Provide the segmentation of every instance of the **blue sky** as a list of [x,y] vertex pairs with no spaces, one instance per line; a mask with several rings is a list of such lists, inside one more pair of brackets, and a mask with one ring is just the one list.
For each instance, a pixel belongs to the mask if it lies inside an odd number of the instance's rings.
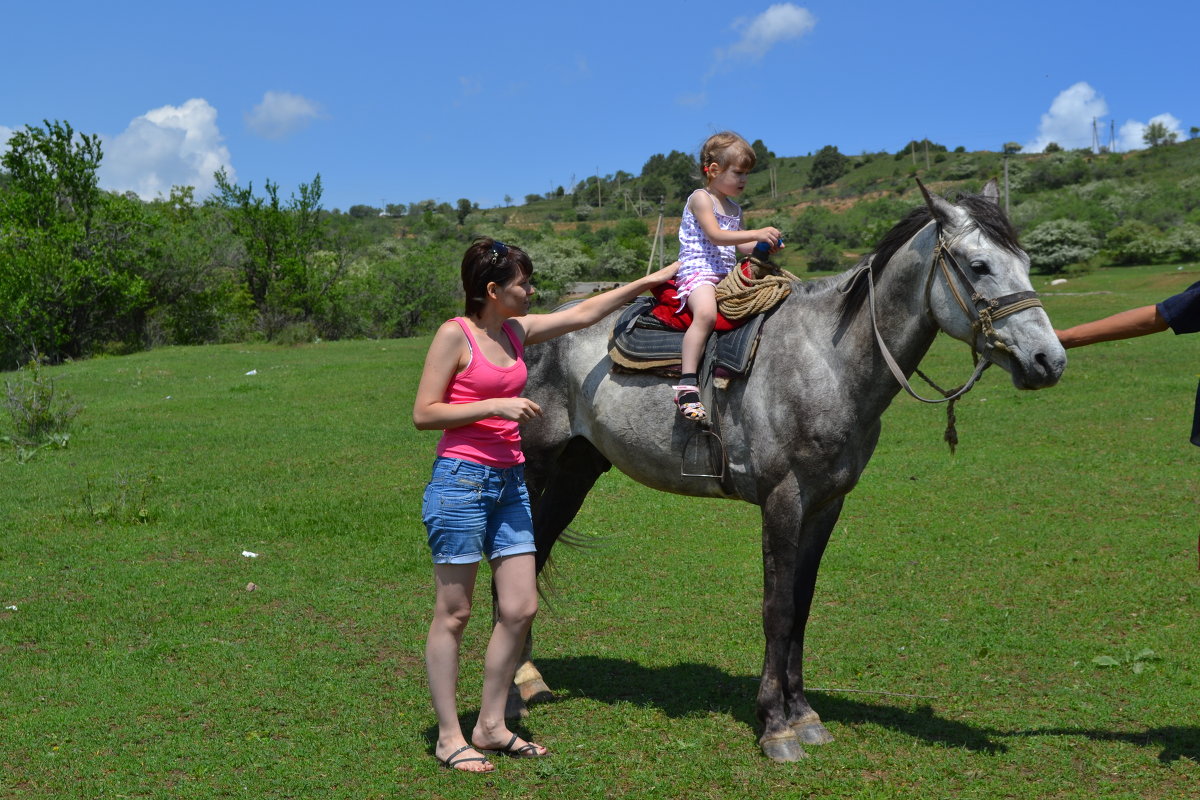
[[674,149],[695,152],[707,134],[728,128],[764,142],[779,155],[804,155],[832,143],[846,153],[898,149],[913,137],[977,151],[1016,141],[1036,151],[1052,140],[1066,147],[1091,146],[1093,118],[1098,118],[1104,144],[1114,128],[1119,148],[1140,147],[1142,127],[1158,119],[1185,138],[1200,121],[1200,5],[1193,0],[1165,0],[1143,6],[1108,2],[771,2],[457,2],[207,2],[61,0],[51,4],[7,3],[0,10],[6,68],[0,82],[0,141],[25,125],[60,119],[105,141],[101,185],[153,197],[176,184],[193,184],[206,197],[214,169],[224,166],[240,184],[276,181],[286,196],[320,172],[326,208],[466,198],[487,207],[620,169],[637,175],[648,156]]

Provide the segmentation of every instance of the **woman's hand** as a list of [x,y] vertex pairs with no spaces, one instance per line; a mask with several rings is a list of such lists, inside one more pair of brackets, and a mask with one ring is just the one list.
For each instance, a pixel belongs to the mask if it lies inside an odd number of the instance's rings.
[[493,398],[492,403],[491,416],[520,423],[526,422],[542,414],[540,406],[530,399],[521,397],[513,398]]
[[666,282],[675,276],[681,263],[677,261],[647,276],[651,285],[657,285]]

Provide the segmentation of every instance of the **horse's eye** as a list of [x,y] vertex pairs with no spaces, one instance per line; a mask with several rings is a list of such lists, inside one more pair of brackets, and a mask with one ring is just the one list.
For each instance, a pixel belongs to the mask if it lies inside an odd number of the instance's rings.
[[970,263],[971,270],[978,275],[989,275],[991,271],[987,263],[979,260],[972,260]]

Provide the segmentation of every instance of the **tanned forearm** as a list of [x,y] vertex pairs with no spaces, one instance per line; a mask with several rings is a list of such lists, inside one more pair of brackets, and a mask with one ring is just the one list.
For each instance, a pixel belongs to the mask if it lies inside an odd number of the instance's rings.
[[1062,346],[1068,349],[1103,342],[1137,337],[1166,330],[1168,326],[1154,304],[1121,312],[1105,318],[1075,326],[1064,330],[1055,330]]

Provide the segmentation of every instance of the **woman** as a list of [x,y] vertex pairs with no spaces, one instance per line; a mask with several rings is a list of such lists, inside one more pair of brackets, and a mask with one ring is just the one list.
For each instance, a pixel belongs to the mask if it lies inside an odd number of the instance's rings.
[[[434,754],[447,768],[470,772],[492,772],[495,768],[484,753],[499,753],[516,757],[545,757],[550,751],[509,731],[504,718],[505,701],[521,649],[537,609],[533,531],[518,426],[542,413],[537,404],[521,395],[526,381],[523,348],[593,324],[649,288],[672,277],[678,264],[554,313],[530,315],[532,262],[523,250],[486,237],[475,241],[464,255],[461,270],[467,313],[442,324],[430,345],[414,404],[413,419],[417,429],[444,429],[423,503],[423,515],[433,556],[436,602],[426,648],[427,671],[439,732]],[[464,735],[458,719],[456,695],[462,634],[468,622],[479,561],[487,557],[496,589],[496,621],[486,651],[481,709],[469,742]]]

